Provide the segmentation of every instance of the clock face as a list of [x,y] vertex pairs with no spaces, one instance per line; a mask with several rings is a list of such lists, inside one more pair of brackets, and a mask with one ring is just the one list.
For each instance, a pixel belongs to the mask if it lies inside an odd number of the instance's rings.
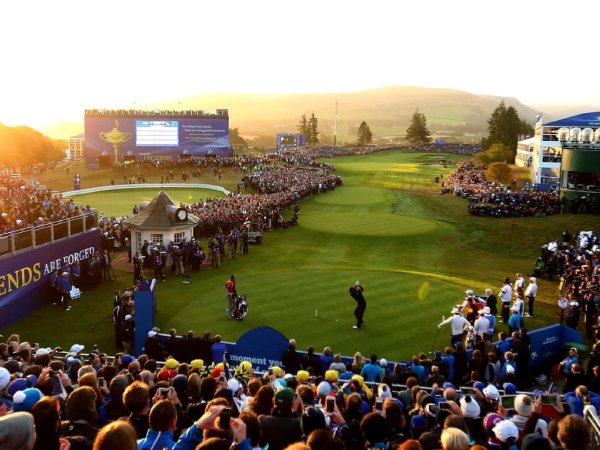
[[177,218],[181,221],[185,221],[187,218],[187,214],[186,210],[182,209],[179,209],[177,212]]

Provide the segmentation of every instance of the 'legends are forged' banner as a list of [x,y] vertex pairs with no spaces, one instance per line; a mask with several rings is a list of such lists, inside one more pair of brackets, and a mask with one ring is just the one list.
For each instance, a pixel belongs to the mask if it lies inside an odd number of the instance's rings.
[[71,264],[88,258],[101,248],[101,241],[99,232],[96,230],[61,240],[51,244],[41,246],[13,256],[7,256],[0,260],[0,329],[28,315],[37,309],[48,304],[49,284],[49,278],[54,269],[61,269],[66,263]]

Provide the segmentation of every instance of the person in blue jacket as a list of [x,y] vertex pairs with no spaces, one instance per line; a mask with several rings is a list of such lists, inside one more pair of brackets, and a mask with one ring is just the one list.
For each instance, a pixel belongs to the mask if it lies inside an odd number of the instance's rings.
[[67,311],[71,310],[70,301],[71,300],[70,293],[72,286],[70,280],[70,274],[67,272],[65,272],[57,279],[56,284],[61,296],[61,301],[63,308]]
[[569,355],[565,358],[559,363],[560,368],[560,372],[564,375],[571,373],[571,368],[573,364],[579,364],[578,353],[577,348],[573,347],[569,351]]
[[152,407],[149,414],[149,428],[145,438],[138,439],[137,444],[138,450],[163,449],[173,450],[175,443],[173,439],[173,433],[176,428],[177,422],[177,411],[175,406],[170,400],[158,400]]
[[[181,435],[179,439],[172,450],[194,450],[204,440],[203,431],[223,431],[223,424],[221,424],[221,413],[226,407],[222,405],[211,405],[203,416],[185,431]],[[237,450],[251,450],[250,438],[247,437],[245,424],[240,418],[230,418],[229,424]]]
[[574,391],[564,394],[564,398],[572,413],[583,417],[584,405],[593,405],[598,411],[600,408],[600,395],[590,391],[586,386],[580,385]]

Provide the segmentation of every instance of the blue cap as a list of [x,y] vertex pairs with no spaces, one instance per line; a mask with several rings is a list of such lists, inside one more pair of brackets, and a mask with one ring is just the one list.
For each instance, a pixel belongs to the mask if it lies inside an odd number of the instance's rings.
[[505,392],[505,394],[509,395],[513,395],[516,394],[517,389],[515,385],[512,383],[508,383],[508,382],[503,384],[503,388]]
[[127,354],[126,354],[122,356],[121,357],[121,361],[123,365],[128,365],[136,359],[131,355]]
[[455,388],[454,384],[451,382],[447,381],[443,383],[442,387],[443,389],[450,388]]
[[427,428],[428,424],[424,415],[418,414],[413,416],[411,420],[410,427],[411,430]]
[[485,384],[479,381],[478,381],[473,384],[473,388],[480,389],[478,390],[483,391],[484,388],[485,390]]

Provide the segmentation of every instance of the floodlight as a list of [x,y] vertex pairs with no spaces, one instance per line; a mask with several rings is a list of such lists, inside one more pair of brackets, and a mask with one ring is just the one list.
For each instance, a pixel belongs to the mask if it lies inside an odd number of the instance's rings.
[[580,141],[581,133],[581,129],[577,127],[575,127],[570,129],[570,141],[573,142],[578,142]]

